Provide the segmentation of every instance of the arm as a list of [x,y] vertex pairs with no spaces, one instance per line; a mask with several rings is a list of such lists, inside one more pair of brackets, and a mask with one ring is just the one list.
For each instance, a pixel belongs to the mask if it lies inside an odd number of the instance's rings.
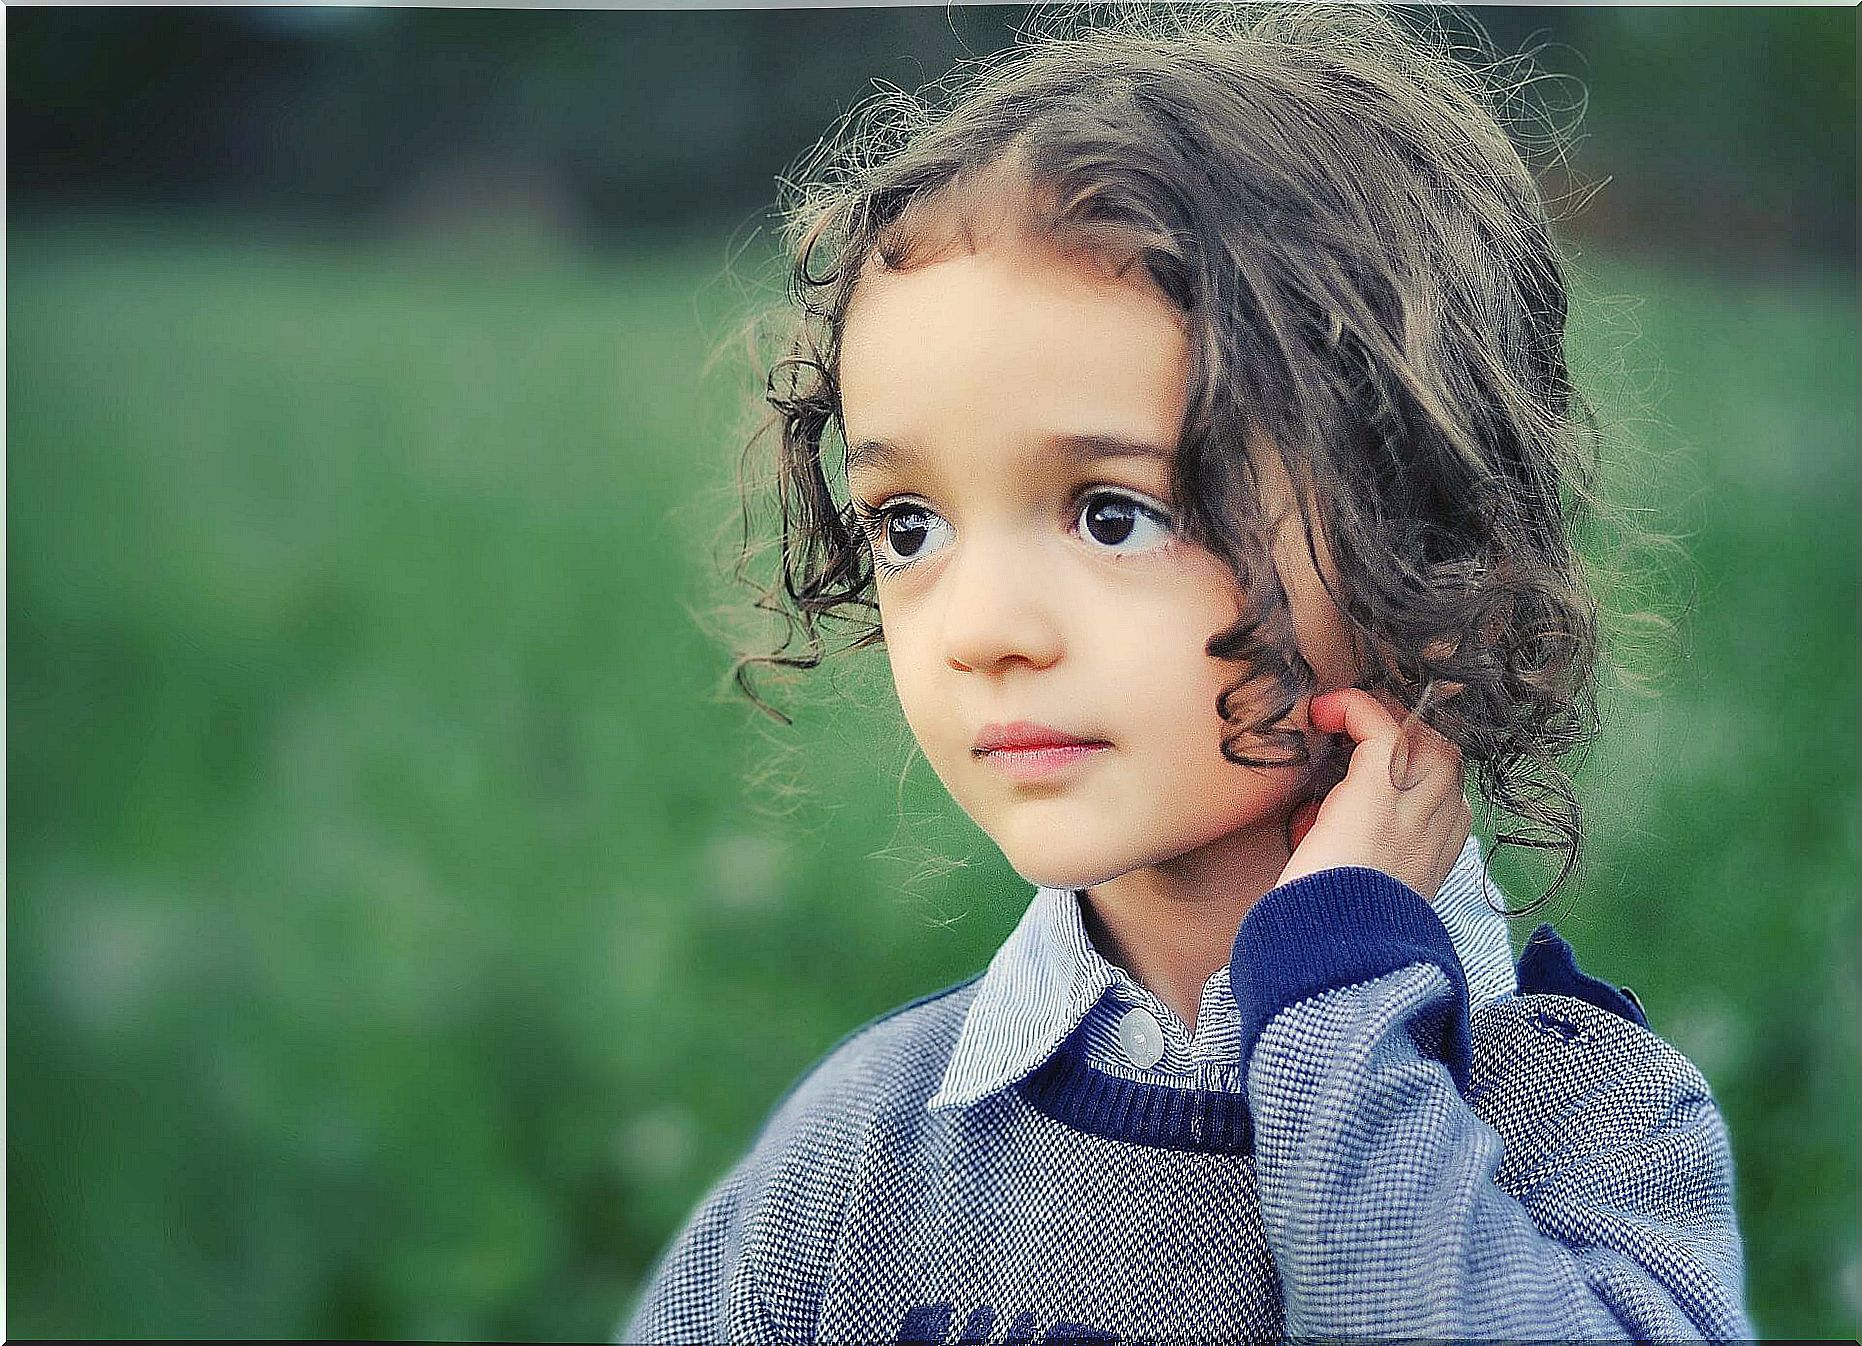
[[647,1280],[629,1320],[612,1339],[620,1346],[633,1346],[638,1343],[711,1342],[774,1343],[778,1338],[743,1251],[742,1203],[749,1176],[748,1159],[721,1179],[701,1202],[681,1233],[674,1239]]
[[[1297,1335],[1464,1338],[1754,1338],[1742,1304],[1743,1263],[1732,1207],[1732,1162],[1723,1123],[1700,1075],[1682,1057],[1632,1024],[1621,1029],[1656,1050],[1611,1051],[1598,1031],[1567,1040],[1534,1031],[1517,1005],[1517,1079],[1478,1082],[1512,1104],[1519,1154],[1464,1099],[1473,1065],[1466,990],[1458,959],[1437,915],[1413,890],[1379,870],[1351,866],[1321,871],[1274,889],[1249,912],[1237,939],[1231,977],[1241,1014],[1263,1220],[1281,1276],[1288,1332]],[[1514,1196],[1495,1181],[1504,1166]]]

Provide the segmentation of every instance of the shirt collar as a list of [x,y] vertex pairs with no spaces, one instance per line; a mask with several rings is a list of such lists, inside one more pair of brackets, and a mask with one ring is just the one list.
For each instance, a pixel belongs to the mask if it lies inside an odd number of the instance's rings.
[[[966,1106],[1017,1082],[1048,1060],[1122,974],[1099,953],[1086,933],[1075,890],[1037,887],[1026,913],[991,960],[965,1018],[938,1092],[926,1104],[932,1110]],[[1515,971],[1504,918],[1493,906],[1506,900],[1487,874],[1478,837],[1471,835],[1431,905],[1444,924],[1467,977],[1471,1011],[1516,990]],[[1220,977],[1220,993],[1227,996],[1226,977]]]

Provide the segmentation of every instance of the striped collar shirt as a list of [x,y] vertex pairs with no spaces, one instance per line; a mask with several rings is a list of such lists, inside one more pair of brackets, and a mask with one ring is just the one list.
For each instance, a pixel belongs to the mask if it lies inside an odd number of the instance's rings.
[[[1201,993],[1194,1035],[1161,998],[1099,952],[1086,931],[1079,890],[1037,887],[1027,912],[993,958],[983,976],[938,1089],[925,1105],[933,1110],[966,1106],[1013,1085],[1040,1067],[1077,1031],[1085,1063],[1104,1073],[1147,1084],[1245,1093],[1247,1072],[1240,1055],[1240,1024],[1226,963],[1208,978]],[[1507,900],[1488,875],[1478,837],[1471,835],[1430,906],[1443,923],[1466,973],[1471,1011],[1516,991],[1515,968],[1504,919],[1498,910]]]

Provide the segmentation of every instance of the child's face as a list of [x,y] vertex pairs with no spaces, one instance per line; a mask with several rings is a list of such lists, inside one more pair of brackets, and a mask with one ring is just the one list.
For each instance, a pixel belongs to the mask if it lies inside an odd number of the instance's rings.
[[[1216,697],[1243,670],[1205,653],[1205,642],[1242,613],[1240,582],[1216,556],[1169,533],[1168,463],[1186,410],[1189,346],[1176,309],[1140,280],[1111,278],[1004,229],[899,274],[868,267],[845,322],[839,374],[854,500],[880,510],[876,557],[908,567],[876,581],[890,666],[905,717],[942,784],[1030,883],[1083,888],[1208,847],[1285,851],[1281,827],[1296,798],[1299,770],[1242,768],[1221,756]],[[1327,690],[1353,681],[1349,639],[1310,562],[1277,458],[1257,455],[1284,522],[1275,559],[1292,601],[1301,649]],[[1027,721],[1110,746],[1073,755],[1037,776],[974,750],[985,725]],[[1152,452],[1099,456],[1066,442],[1086,435],[1151,447]],[[864,463],[858,447],[875,440],[897,451]],[[1307,728],[1303,698],[1291,723]]]

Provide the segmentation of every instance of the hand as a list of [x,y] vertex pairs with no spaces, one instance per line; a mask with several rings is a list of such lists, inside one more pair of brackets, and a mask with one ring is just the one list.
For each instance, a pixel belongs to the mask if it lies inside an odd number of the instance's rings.
[[1388,694],[1348,687],[1311,699],[1309,716],[1314,729],[1322,733],[1345,733],[1354,744],[1344,777],[1321,800],[1304,802],[1292,815],[1292,855],[1277,884],[1337,866],[1367,866],[1392,875],[1428,900],[1435,897],[1470,835],[1472,815],[1463,787],[1461,753],[1451,742],[1419,720],[1412,728],[1408,763],[1392,761],[1405,708]]

